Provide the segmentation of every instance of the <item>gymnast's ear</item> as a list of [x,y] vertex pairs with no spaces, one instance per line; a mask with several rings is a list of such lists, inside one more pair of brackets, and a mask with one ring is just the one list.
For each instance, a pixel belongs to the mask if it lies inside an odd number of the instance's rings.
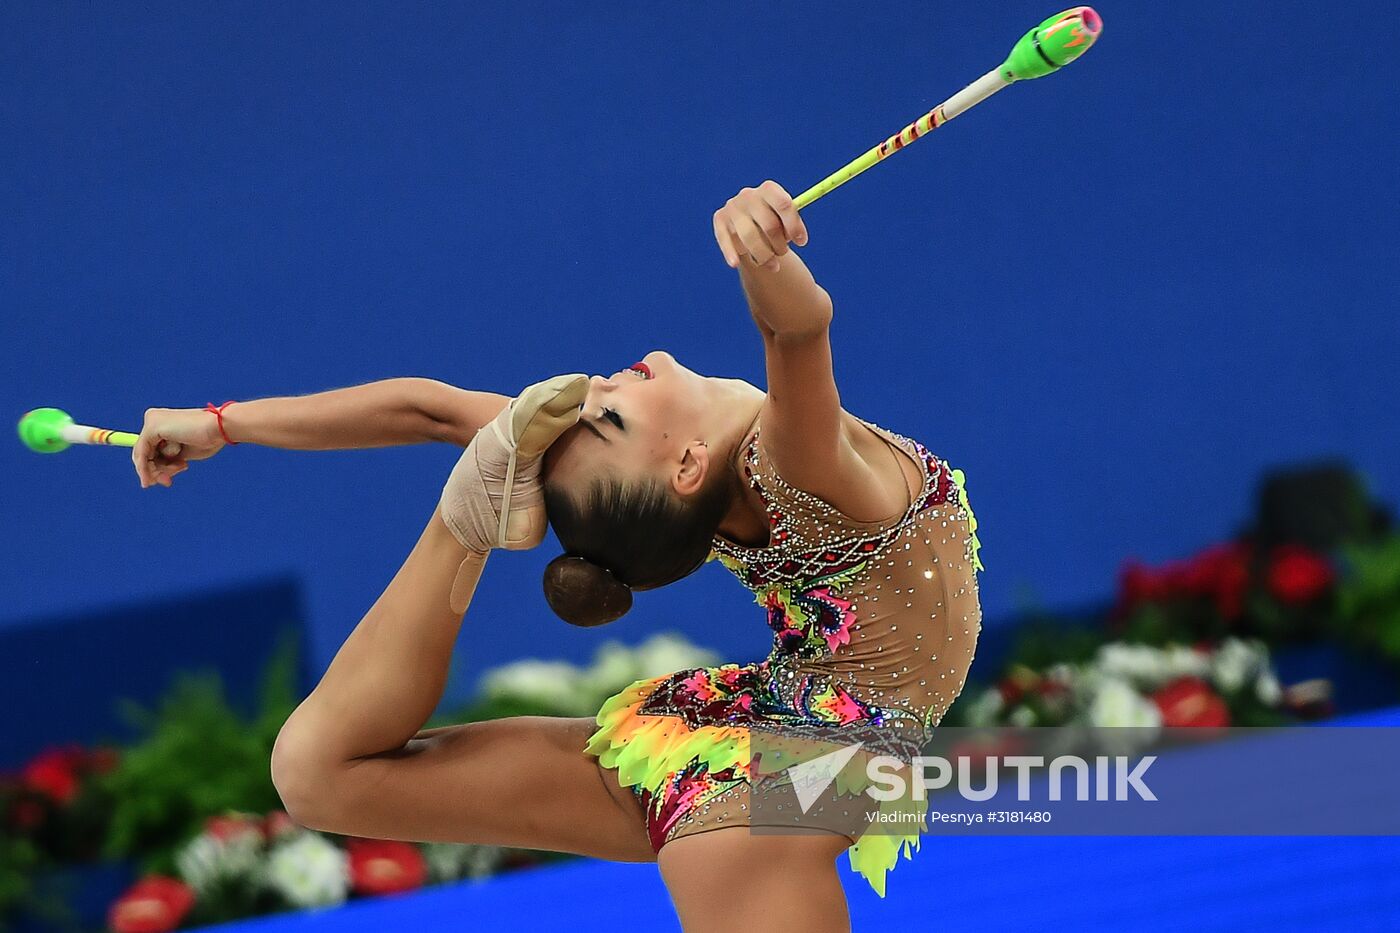
[[543,576],[544,595],[552,610],[565,621],[578,626],[589,627],[603,625],[622,617],[631,608],[633,600],[631,589],[608,570],[581,557],[570,555],[559,555],[546,566]]
[[671,481],[673,491],[683,497],[688,497],[700,491],[704,487],[711,465],[708,447],[704,441],[695,441],[688,445],[684,453],[679,467],[673,475]]

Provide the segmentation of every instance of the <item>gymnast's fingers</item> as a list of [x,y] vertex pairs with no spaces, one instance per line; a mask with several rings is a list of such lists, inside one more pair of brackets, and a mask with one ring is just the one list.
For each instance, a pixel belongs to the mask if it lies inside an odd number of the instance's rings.
[[775,181],[767,180],[757,189],[764,200],[773,210],[780,220],[785,238],[800,246],[805,245],[807,238],[805,224],[800,217],[794,201],[785,189]]
[[789,251],[782,220],[777,213],[760,192],[755,191],[747,206],[747,212],[763,235],[766,242],[776,256],[783,256]]
[[768,241],[767,237],[750,212],[741,212],[732,220],[737,235],[744,245],[746,251],[756,264],[775,270],[778,266],[774,248]]
[[755,261],[750,253],[749,248],[737,232],[735,222],[739,214],[731,208],[726,208],[719,221],[727,239],[731,251],[735,257],[735,267],[747,260],[751,262]]
[[189,467],[185,464],[178,464],[171,467],[163,469],[157,472],[157,482],[167,488],[172,486],[174,476],[182,472]]
[[154,479],[151,467],[153,438],[144,428],[132,450],[132,460],[142,488],[146,488]]
[[732,268],[738,268],[739,254],[733,243],[733,233],[724,215],[724,210],[720,209],[715,212],[712,219],[715,237],[727,264]]

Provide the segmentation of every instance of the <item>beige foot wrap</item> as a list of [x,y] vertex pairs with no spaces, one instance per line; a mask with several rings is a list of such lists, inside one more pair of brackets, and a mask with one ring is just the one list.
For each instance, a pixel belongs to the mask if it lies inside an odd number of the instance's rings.
[[560,375],[528,387],[490,423],[480,430],[459,459],[444,488],[440,502],[441,517],[461,545],[482,554],[495,547],[524,551],[541,543],[547,527],[541,477],[542,453],[566,430],[576,424],[589,386],[586,375]]

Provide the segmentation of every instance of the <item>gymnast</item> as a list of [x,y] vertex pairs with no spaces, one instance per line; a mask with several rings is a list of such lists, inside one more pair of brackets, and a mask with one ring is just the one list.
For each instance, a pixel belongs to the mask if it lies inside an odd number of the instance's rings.
[[[767,392],[739,379],[701,376],[660,349],[609,376],[557,376],[531,385],[513,399],[418,378],[393,379],[296,398],[270,398],[199,409],[150,409],[132,455],[142,486],[170,486],[176,475],[234,442],[315,450],[443,441],[465,447],[415,547],[278,735],[271,762],[274,782],[293,818],[311,828],[356,836],[528,847],[627,861],[656,862],[685,930],[727,930],[742,922],[812,931],[849,929],[848,910],[834,861],[841,853],[883,896],[886,872],[918,845],[919,826],[870,833],[797,827],[781,833],[753,831],[790,820],[754,806],[754,737],[824,735],[858,727],[920,739],[936,726],[964,684],[980,630],[976,525],[959,471],[915,441],[844,411],[834,378],[829,333],[834,303],[790,245],[805,246],[809,235],[792,198],[775,181],[740,191],[712,216],[716,245],[738,277],[764,349]],[[543,541],[548,523],[564,548],[543,575],[546,601],[574,625],[602,625],[629,610],[633,591],[666,586],[717,560],[754,594],[773,636],[764,661],[688,670],[636,682],[606,702],[596,718],[518,717],[423,730],[442,694],[454,645],[490,549],[531,549]]]

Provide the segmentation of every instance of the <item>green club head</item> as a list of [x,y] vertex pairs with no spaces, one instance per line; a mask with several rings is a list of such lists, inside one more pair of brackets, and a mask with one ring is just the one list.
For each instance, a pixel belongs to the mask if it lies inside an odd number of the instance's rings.
[[66,412],[53,408],[39,408],[26,413],[18,423],[18,432],[21,440],[30,450],[40,453],[56,453],[66,449],[71,445],[61,437],[61,429],[73,424],[73,419]]
[[1000,69],[1000,74],[1008,83],[1048,75],[1078,58],[1093,45],[1102,32],[1103,20],[1092,7],[1079,6],[1054,15],[1031,30],[1018,41]]

